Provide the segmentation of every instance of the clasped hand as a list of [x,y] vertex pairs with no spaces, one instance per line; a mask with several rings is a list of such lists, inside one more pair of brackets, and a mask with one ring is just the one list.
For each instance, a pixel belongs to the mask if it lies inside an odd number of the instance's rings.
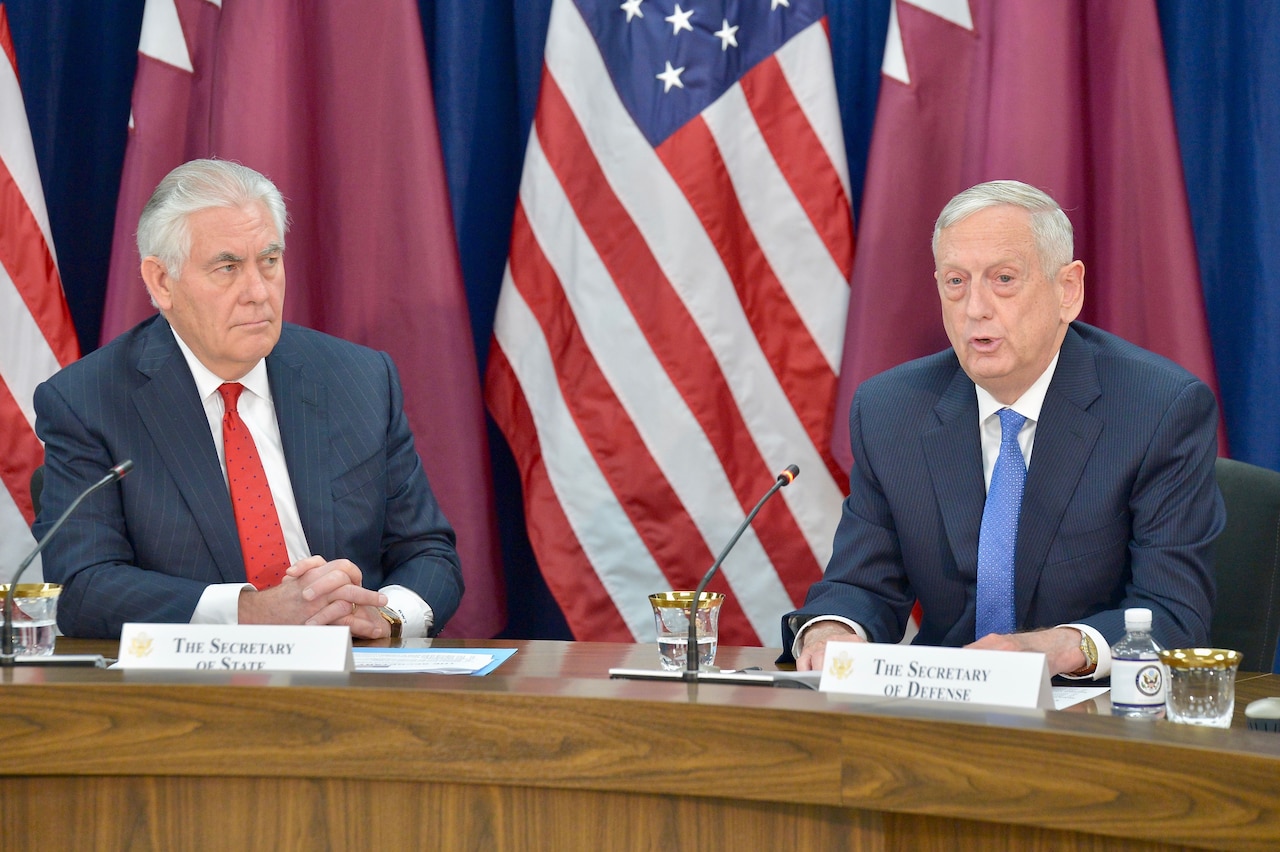
[[347,625],[355,638],[382,638],[389,635],[390,628],[376,608],[388,603],[385,594],[361,587],[362,576],[358,566],[346,559],[327,561],[321,556],[312,556],[301,560],[289,567],[280,585],[264,590],[244,590],[239,598],[239,624]]

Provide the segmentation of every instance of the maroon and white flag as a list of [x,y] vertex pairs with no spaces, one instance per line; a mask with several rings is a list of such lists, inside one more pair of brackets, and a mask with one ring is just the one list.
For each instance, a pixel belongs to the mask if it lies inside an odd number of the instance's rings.
[[[43,191],[18,78],[16,58],[4,8],[0,3],[0,480],[0,583],[7,583],[10,575],[35,544],[29,528],[34,518],[29,481],[35,469],[43,463],[43,447],[34,430],[33,394],[37,385],[79,356],[79,347],[60,281]],[[23,579],[28,582],[40,582],[38,563]]]
[[520,465],[530,537],[544,576],[577,639],[654,641],[649,593],[693,589],[741,522],[787,464],[798,464],[801,477],[766,505],[725,563],[713,589],[729,593],[721,618],[721,642],[778,645],[780,617],[798,603],[826,565],[847,480],[828,452],[853,250],[847,169],[821,0],[676,3],[664,0],[557,0],[552,9],[539,102],[526,154],[507,270],[497,313],[485,396]]
[[[1158,20],[1152,0],[1037,2],[1022,0],[894,0],[859,224],[859,251],[854,270],[837,416],[841,423],[858,382],[895,365],[948,347],[934,285],[930,241],[933,224],[945,203],[960,190],[990,179],[1018,179],[1046,191],[1060,203],[1076,229],[1076,253],[1087,269],[1083,319],[1176,361],[1217,388]],[[835,452],[845,465],[852,463],[847,439],[836,432]]]
[[414,0],[329,0],[323,3],[285,3],[238,0],[146,0],[130,129],[117,213],[103,336],[107,341],[153,312],[141,279],[134,235],[141,207],[162,176],[185,160],[210,156],[235,160],[266,174],[279,186],[290,207],[286,319],[388,352],[402,373],[406,411],[435,494],[456,531],[467,592],[445,635],[489,637],[503,628],[505,615],[479,379],[444,175],[420,20]]

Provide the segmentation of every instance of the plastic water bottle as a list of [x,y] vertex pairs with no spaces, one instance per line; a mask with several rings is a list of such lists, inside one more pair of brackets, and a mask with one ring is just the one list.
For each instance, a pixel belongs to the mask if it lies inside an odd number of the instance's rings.
[[1111,649],[1112,661],[1111,684],[1112,714],[1117,716],[1159,719],[1165,717],[1166,674],[1158,653],[1163,649],[1151,636],[1152,614],[1148,608],[1131,608],[1125,610],[1126,634]]

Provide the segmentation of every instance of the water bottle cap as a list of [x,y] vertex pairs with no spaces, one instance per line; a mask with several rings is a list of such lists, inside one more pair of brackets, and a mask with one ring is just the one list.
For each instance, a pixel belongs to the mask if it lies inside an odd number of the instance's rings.
[[1125,610],[1125,626],[1127,631],[1132,631],[1136,630],[1145,631],[1149,631],[1152,624],[1152,611],[1148,608],[1129,608]]

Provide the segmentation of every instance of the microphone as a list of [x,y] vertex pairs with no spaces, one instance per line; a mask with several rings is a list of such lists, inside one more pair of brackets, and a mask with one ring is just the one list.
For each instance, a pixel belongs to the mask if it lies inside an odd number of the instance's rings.
[[798,466],[791,464],[778,474],[775,482],[746,517],[714,562],[699,584],[690,603],[686,670],[682,673],[684,681],[697,681],[700,655],[698,651],[696,613],[700,597],[729,553],[763,506],[777,491],[794,481],[799,474]]
[[109,469],[106,475],[83,491],[67,508],[21,563],[11,580],[4,600],[3,609],[5,620],[4,630],[0,632],[0,667],[9,667],[15,664],[14,644],[16,632],[16,626],[14,620],[14,594],[20,578],[34,559],[60,529],[71,514],[85,499],[98,490],[123,478],[133,467],[132,460],[124,460]]

